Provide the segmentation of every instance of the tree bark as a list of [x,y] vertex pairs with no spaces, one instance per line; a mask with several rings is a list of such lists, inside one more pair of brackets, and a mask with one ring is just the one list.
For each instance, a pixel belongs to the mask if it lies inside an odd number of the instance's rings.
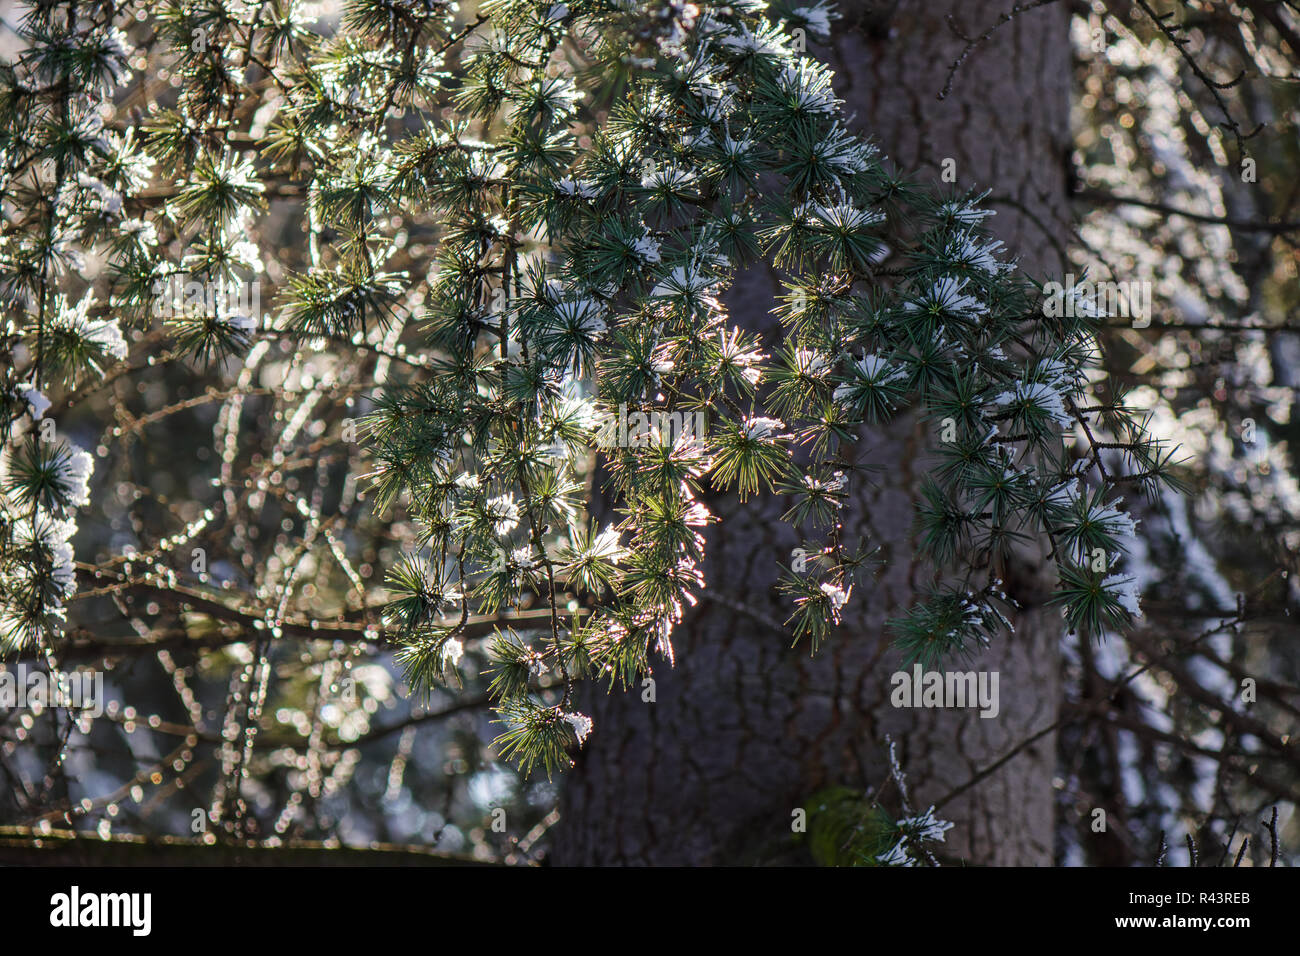
[[[858,478],[846,509],[845,541],[864,535],[882,549],[886,569],[855,589],[843,623],[814,657],[779,632],[791,606],[773,588],[800,539],[781,519],[782,503],[718,497],[709,502],[722,523],[710,529],[704,597],[676,633],[677,664],[655,668],[655,702],[643,702],[641,693],[594,692],[583,702],[596,727],[566,784],[551,859],[556,864],[731,864],[801,860],[790,830],[794,812],[827,785],[880,790],[889,776],[886,735],[895,740],[914,808],[921,810],[962,785],[1057,718],[1060,614],[1044,609],[1038,570],[1029,566],[1015,596],[1027,604],[1010,634],[970,663],[948,666],[999,672],[1001,708],[996,718],[980,718],[974,710],[896,709],[890,705],[890,677],[901,665],[883,622],[914,602],[928,572],[916,562],[910,522],[929,438],[914,418],[906,417],[862,436],[857,449],[861,462],[882,467],[868,479]],[[902,171],[938,183],[947,157],[956,161],[957,188],[991,188],[995,231],[1031,275],[1061,268],[1058,253],[1068,238],[1065,185],[1070,61],[1067,10],[1054,4],[1027,12],[1002,27],[966,60],[944,102],[936,98],[965,43],[948,28],[951,13],[968,36],[983,32],[1009,4],[973,4],[959,0],[906,0],[886,4],[849,0],[828,51],[848,111]],[[1053,857],[1055,734],[1047,734],[942,807],[941,816],[955,822],[945,848],[970,863],[1047,865]],[[730,301],[734,315],[751,328],[770,329],[771,277],[759,274],[739,283]]]

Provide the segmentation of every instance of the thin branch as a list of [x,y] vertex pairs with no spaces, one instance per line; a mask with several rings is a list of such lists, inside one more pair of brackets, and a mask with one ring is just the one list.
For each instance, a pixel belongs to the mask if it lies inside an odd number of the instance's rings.
[[327,866],[354,865],[413,866],[446,865],[479,866],[492,864],[467,856],[452,854],[418,846],[378,844],[361,847],[338,846],[316,841],[281,841],[273,845],[250,841],[210,844],[200,839],[165,837],[150,839],[137,835],[115,834],[103,839],[96,833],[7,826],[0,828],[0,863],[11,865],[93,865],[214,866]]
[[1030,2],[1017,3],[1013,8],[1000,16],[993,25],[975,38],[965,35],[956,24],[955,17],[951,14],[947,15],[946,20],[952,32],[961,39],[966,40],[966,45],[951,65],[943,88],[936,98],[942,101],[947,98],[951,91],[956,73],[975,49],[988,41],[999,28],[1024,12],[1056,2],[1058,0],[1030,0]]
[[1233,229],[1277,234],[1300,232],[1300,221],[1279,221],[1275,222],[1215,216],[1197,213],[1161,202],[1116,194],[1089,186],[1075,193],[1072,198],[1093,201],[1109,205],[1131,205],[1168,215],[1173,215],[1204,224],[1225,226]]

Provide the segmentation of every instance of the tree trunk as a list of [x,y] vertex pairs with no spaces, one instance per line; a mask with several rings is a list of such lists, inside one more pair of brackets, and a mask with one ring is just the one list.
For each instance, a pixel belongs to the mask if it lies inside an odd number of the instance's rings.
[[[955,666],[999,672],[1001,708],[996,718],[980,718],[974,710],[896,709],[890,705],[891,675],[901,666],[883,622],[914,602],[927,570],[916,563],[910,528],[927,436],[913,418],[906,417],[860,438],[859,461],[882,469],[856,481],[846,512],[845,541],[863,534],[882,549],[886,569],[856,587],[843,623],[814,657],[779,632],[791,606],[773,589],[799,538],[780,518],[782,503],[718,497],[709,504],[723,521],[710,529],[705,595],[676,633],[677,665],[655,668],[655,702],[643,702],[641,693],[590,693],[585,703],[596,727],[566,784],[551,860],[559,864],[726,864],[792,860],[792,814],[822,787],[882,788],[889,776],[886,735],[895,740],[914,808],[924,810],[1057,718],[1060,614],[1041,608],[1043,589],[1027,569],[1016,630],[969,664]],[[1065,189],[1070,53],[1065,5],[1034,9],[1002,27],[963,64],[945,101],[936,99],[963,44],[946,23],[951,12],[967,36],[982,33],[1009,4],[973,4],[959,0],[910,0],[885,4],[848,0],[828,51],[847,110],[902,171],[939,182],[945,159],[954,159],[958,188],[991,188],[996,232],[1031,275],[1061,268],[1058,251],[1068,236]],[[947,840],[947,850],[973,864],[1051,864],[1055,734],[1047,734],[943,807],[939,815],[956,823]],[[771,278],[759,275],[739,284],[730,306],[750,328],[770,328]]]

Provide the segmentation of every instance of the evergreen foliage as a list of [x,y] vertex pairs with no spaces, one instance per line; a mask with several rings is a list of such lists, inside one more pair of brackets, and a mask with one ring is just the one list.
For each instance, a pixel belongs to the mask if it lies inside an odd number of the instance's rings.
[[[917,520],[919,550],[935,569],[930,593],[891,623],[905,660],[934,665],[985,646],[1006,630],[1010,605],[1000,582],[1015,554],[1040,541],[1056,566],[1066,623],[1091,636],[1126,626],[1140,610],[1121,560],[1135,529],[1120,507],[1122,495],[1170,481],[1170,451],[1148,436],[1139,413],[1089,394],[1102,315],[1046,303],[1043,277],[1026,276],[987,231],[983,195],[936,195],[909,182],[846,123],[826,66],[803,53],[803,39],[831,22],[825,4],[487,0],[467,18],[454,4],[425,0],[352,0],[333,35],[311,33],[300,3],[173,0],[153,5],[178,80],[174,96],[134,129],[103,129],[98,113],[136,54],[116,21],[140,4],[38,5],[23,26],[31,50],[0,76],[0,180],[8,214],[0,246],[0,286],[5,290],[4,471],[0,532],[4,648],[53,644],[74,579],[71,517],[88,500],[89,455],[39,437],[42,391],[102,379],[127,355],[124,331],[152,327],[160,284],[180,273],[210,283],[248,280],[264,268],[247,228],[280,195],[305,195],[310,267],[282,281],[270,316],[235,313],[221,302],[181,310],[167,322],[168,346],[200,366],[244,353],[262,336],[359,342],[418,301],[434,376],[392,383],[363,423],[377,508],[405,507],[420,526],[420,549],[389,570],[387,622],[413,688],[454,681],[468,620],[534,604],[550,609],[547,627],[500,631],[490,646],[504,752],[551,774],[593,728],[572,705],[577,680],[634,687],[659,658],[673,661],[673,631],[702,589],[709,489],[739,496],[780,495],[815,561],[787,577],[791,639],[814,651],[832,637],[855,590],[870,586],[874,542],[845,539],[846,489],[869,478],[853,449],[862,430],[911,413],[926,420],[934,454]],[[728,315],[724,297],[742,268],[770,262],[786,288],[767,329]],[[597,433],[620,410],[643,416],[704,412],[707,429],[605,448]],[[417,232],[438,245],[426,275],[388,265]],[[77,288],[82,256],[105,257],[109,284]],[[272,79],[263,97],[251,95],[247,75]],[[257,135],[231,135],[251,113]]]

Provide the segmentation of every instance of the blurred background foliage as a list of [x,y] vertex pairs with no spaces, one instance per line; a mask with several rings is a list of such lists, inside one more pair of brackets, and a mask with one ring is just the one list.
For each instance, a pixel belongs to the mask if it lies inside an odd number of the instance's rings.
[[[1300,382],[1300,178],[1300,6],[1284,2],[1138,2],[1076,3],[1072,29],[1076,56],[1072,167],[1075,199],[1069,251],[1077,272],[1098,280],[1151,283],[1151,325],[1116,318],[1106,346],[1106,390],[1150,411],[1153,432],[1180,444],[1187,495],[1168,493],[1142,511],[1144,623],[1123,642],[1075,646],[1067,662],[1072,707],[1088,708],[1136,658],[1160,662],[1125,686],[1102,720],[1074,723],[1061,736],[1061,820],[1059,847],[1064,862],[1145,863],[1163,833],[1192,832],[1216,861],[1232,832],[1257,834],[1271,802],[1281,801],[1285,844],[1294,855],[1300,835],[1293,813],[1297,787],[1294,753],[1276,752],[1276,762],[1246,756],[1260,739],[1226,717],[1221,702],[1240,697],[1245,674],[1267,675],[1273,683],[1246,712],[1273,728],[1300,728],[1300,664],[1296,626],[1300,493],[1296,480],[1296,389]],[[1106,833],[1093,833],[1086,808],[1105,807],[1113,822]]]

